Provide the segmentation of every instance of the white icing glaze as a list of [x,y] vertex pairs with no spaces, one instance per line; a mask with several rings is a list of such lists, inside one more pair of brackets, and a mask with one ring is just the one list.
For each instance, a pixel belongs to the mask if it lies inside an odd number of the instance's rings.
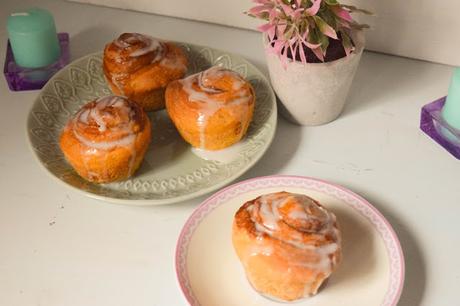
[[[72,131],[75,136],[85,147],[84,152],[82,151],[83,161],[88,171],[88,175],[94,177],[98,175],[91,172],[88,162],[91,155],[99,154],[102,151],[109,151],[118,147],[124,147],[128,149],[131,154],[129,162],[129,173],[131,173],[136,157],[136,152],[134,145],[138,135],[133,130],[133,122],[135,113],[126,98],[118,96],[107,96],[97,100],[93,108],[83,108],[78,112],[73,120],[73,127]],[[121,138],[112,140],[104,140],[90,139],[79,133],[79,128],[86,128],[96,122],[98,131],[102,134],[115,132],[123,135]],[[117,116],[128,118],[115,126],[110,126],[106,123],[112,119],[116,119],[114,114],[109,110],[112,108],[117,108]],[[105,161],[107,162],[108,155],[105,153]]]
[[124,38],[120,37],[114,41],[114,44],[119,47],[125,49],[131,47],[135,43],[139,41],[143,43],[144,47],[137,49],[133,51],[128,55],[131,57],[138,57],[146,54],[150,52],[156,52],[156,56],[152,62],[155,62],[162,59],[164,51],[164,46],[162,42],[150,36],[142,34],[136,33],[130,33],[128,37]]
[[[265,249],[271,246],[266,240],[265,235],[272,237],[305,252],[305,258],[292,255],[289,251],[278,250],[278,256],[284,256],[290,265],[307,268],[317,275],[322,275],[328,277],[337,263],[337,257],[332,255],[336,253],[340,245],[340,234],[336,226],[336,220],[334,215],[315,203],[312,199],[300,194],[277,193],[260,196],[252,205],[247,207],[247,210],[253,223],[257,234],[257,238],[254,246],[249,249],[249,256],[254,256],[259,255],[268,256],[274,252],[267,252]],[[316,238],[311,242],[305,242],[302,236],[311,234],[329,238],[319,245]],[[320,222],[319,226],[312,228],[293,227],[291,222],[295,221],[302,225],[309,222],[315,223]],[[291,203],[288,212],[282,213],[284,205]],[[311,284],[306,284],[306,292],[311,293]],[[279,232],[284,232],[281,237]],[[315,293],[317,288],[312,288]]]
[[132,145],[136,137],[136,135],[129,135],[118,140],[111,141],[95,142],[86,138],[75,132],[75,134],[76,138],[86,146],[89,147],[100,150],[103,150],[107,151],[114,148],[119,147],[126,147]]
[[[200,132],[200,148],[204,150],[206,142],[205,135],[205,131],[208,121],[216,112],[225,107],[234,112],[241,112],[238,114],[235,113],[235,118],[244,118],[249,111],[250,107],[249,102],[252,97],[243,88],[245,80],[236,73],[218,66],[214,66],[209,69],[194,75],[192,75],[180,81],[184,90],[188,95],[189,101],[193,103],[200,103],[200,108],[197,122]],[[224,102],[218,99],[220,94],[224,93],[224,90],[204,85],[213,81],[229,75],[232,77],[233,82],[232,87],[233,95],[236,97],[230,101]],[[234,106],[247,104],[247,108],[238,108]],[[243,133],[243,128],[240,132]]]
[[80,118],[79,120],[83,123],[88,124],[88,119],[90,111],[90,109],[86,109],[80,114]]
[[123,80],[127,78],[128,74],[124,73],[117,73],[119,74],[114,73],[112,74],[111,75],[111,80],[113,84],[117,87],[121,94],[124,94],[123,86],[124,88]]
[[88,139],[78,133],[76,128],[78,124],[88,125],[92,119],[98,126],[99,133],[106,132],[108,128],[106,124],[105,117],[110,117],[111,115],[105,108],[110,107],[120,109],[118,110],[132,120],[134,114],[125,98],[118,96],[109,96],[100,98],[96,101],[96,105],[92,108],[82,108],[76,115],[74,121],[74,127],[73,131],[75,136],[83,143],[90,148],[105,150],[109,150],[116,147],[131,145],[137,136],[132,131],[132,126],[131,122],[125,123],[110,128],[109,133],[112,129],[127,135],[120,139],[109,141],[103,141],[95,142],[94,140]]
[[289,218],[294,219],[307,219],[308,217],[305,211],[301,210],[294,210],[290,212],[289,213]]
[[263,195],[260,199],[260,207],[259,212],[262,219],[262,226],[269,229],[271,231],[277,230],[279,229],[278,224],[279,219],[280,221],[280,215],[278,210],[279,206],[279,202],[269,203],[269,196]]
[[250,252],[249,256],[258,256],[256,255],[270,256],[273,254],[274,250],[274,249],[272,246],[256,244],[250,248],[249,254]]
[[175,70],[180,70],[184,72],[187,70],[187,66],[186,65],[182,60],[178,60],[177,58],[173,58],[168,56],[164,56],[161,60],[160,63],[161,65],[169,68]]
[[205,150],[200,148],[194,148],[192,147],[191,151],[197,156],[205,160],[216,161],[223,163],[230,163],[239,157],[244,148],[248,144],[248,140],[245,139],[231,146],[221,150],[217,150],[213,151],[209,150]]
[[[129,33],[124,36],[122,35],[113,42],[116,46],[123,49],[127,49],[131,47],[136,43],[140,41],[144,46],[130,52],[128,57],[134,58],[142,56],[154,51],[154,57],[150,63],[153,64],[158,62],[163,66],[173,69],[177,69],[185,72],[187,69],[186,65],[183,61],[171,56],[167,56],[167,48],[164,42],[162,41],[147,35],[136,33]],[[117,73],[111,74],[111,82],[119,89],[120,93],[124,95],[124,87],[123,80],[129,77],[129,73]],[[114,59],[118,64],[123,64],[124,58],[119,56]]]

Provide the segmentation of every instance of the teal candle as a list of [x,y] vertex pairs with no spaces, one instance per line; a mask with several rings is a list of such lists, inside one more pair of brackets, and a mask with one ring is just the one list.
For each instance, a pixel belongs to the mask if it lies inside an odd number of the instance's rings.
[[9,38],[15,61],[20,66],[27,68],[37,68],[44,67],[53,63],[60,57],[60,48],[53,16],[46,10],[37,8],[33,8],[25,11],[13,13],[8,17],[7,27]]
[[448,95],[444,106],[442,110],[442,117],[450,126],[460,130],[460,68],[455,68],[454,72],[449,89]]

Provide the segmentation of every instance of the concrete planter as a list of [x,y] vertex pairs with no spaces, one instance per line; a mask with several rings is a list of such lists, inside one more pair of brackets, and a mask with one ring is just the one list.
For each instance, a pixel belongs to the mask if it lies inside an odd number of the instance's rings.
[[295,61],[288,62],[286,67],[284,67],[278,57],[270,52],[266,51],[266,58],[272,85],[276,93],[282,104],[280,111],[287,119],[301,125],[319,125],[327,123],[336,119],[343,110],[349,90],[359,63],[364,47],[364,36],[361,30],[353,36],[356,47],[355,51],[351,55],[332,62],[324,63],[309,63],[305,64]]

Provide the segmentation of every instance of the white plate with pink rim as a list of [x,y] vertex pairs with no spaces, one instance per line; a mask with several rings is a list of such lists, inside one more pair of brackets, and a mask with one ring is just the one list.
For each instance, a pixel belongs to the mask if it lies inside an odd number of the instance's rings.
[[242,266],[233,249],[231,238],[232,224],[235,212],[246,202],[264,194],[281,191],[305,194],[317,200],[336,215],[342,232],[343,259],[338,269],[332,274],[325,287],[315,296],[295,303],[300,306],[331,306],[338,305],[369,306],[373,305],[386,306],[397,305],[404,284],[404,259],[399,241],[392,227],[377,209],[360,196],[343,187],[321,180],[307,177],[291,176],[269,176],[251,179],[230,186],[216,193],[203,202],[192,214],[184,225],[177,243],[175,263],[178,282],[186,300],[191,306],[214,306],[219,305],[230,306],[283,305],[263,297],[253,290],[247,280]]

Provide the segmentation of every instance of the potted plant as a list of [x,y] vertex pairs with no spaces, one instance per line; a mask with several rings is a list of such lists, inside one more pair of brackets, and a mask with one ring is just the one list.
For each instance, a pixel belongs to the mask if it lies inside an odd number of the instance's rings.
[[253,0],[257,4],[247,12],[248,15],[268,21],[258,28],[263,34],[267,62],[272,85],[282,105],[281,112],[290,120],[303,125],[320,125],[336,119],[342,111],[364,47],[364,37],[362,29],[368,26],[359,24],[353,20],[350,13],[357,12],[370,13],[355,7],[341,4],[335,0]]

